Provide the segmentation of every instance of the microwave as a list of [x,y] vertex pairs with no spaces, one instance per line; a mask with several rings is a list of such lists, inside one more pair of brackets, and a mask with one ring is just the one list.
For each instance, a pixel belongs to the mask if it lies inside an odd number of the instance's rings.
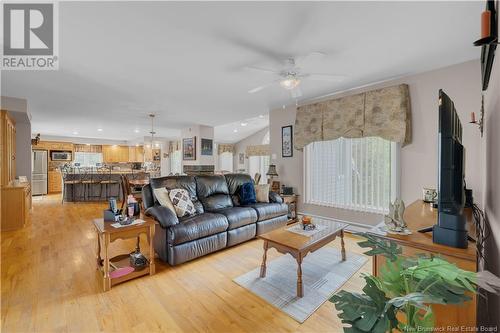
[[72,159],[72,151],[51,151],[51,160],[54,161],[71,161]]

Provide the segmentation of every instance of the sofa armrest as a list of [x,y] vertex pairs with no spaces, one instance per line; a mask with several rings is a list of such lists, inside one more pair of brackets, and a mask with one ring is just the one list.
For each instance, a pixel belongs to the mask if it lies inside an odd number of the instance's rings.
[[179,222],[177,215],[168,208],[163,206],[156,205],[145,210],[145,214],[155,219],[159,223],[162,228],[167,228],[174,225],[178,224]]
[[275,203],[283,203],[283,199],[278,193],[270,191],[269,194],[269,201]]

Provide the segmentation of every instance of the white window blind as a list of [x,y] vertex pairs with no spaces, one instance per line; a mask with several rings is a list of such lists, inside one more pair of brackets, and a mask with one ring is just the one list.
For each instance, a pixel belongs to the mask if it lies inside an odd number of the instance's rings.
[[398,168],[399,152],[397,144],[377,137],[349,139],[341,138],[336,140],[310,143],[305,149],[305,199],[307,203],[376,213],[387,213],[389,202],[397,195],[399,182],[399,173]]
[[233,172],[233,154],[230,152],[222,152],[218,157],[218,170],[225,171]]
[[251,156],[248,158],[249,164],[249,174],[253,177],[256,173],[260,173],[261,174],[260,183],[263,184],[267,183],[267,178],[266,174],[269,168],[270,160],[270,156]]

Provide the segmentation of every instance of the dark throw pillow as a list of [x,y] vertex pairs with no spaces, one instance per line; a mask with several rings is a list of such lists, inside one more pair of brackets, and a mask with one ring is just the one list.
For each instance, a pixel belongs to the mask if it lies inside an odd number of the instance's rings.
[[241,185],[239,193],[239,200],[241,205],[246,205],[256,203],[256,194],[253,182],[248,182]]

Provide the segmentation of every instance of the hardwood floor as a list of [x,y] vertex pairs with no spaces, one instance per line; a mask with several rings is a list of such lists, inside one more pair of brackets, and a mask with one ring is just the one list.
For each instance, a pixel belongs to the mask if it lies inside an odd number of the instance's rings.
[[[94,255],[96,239],[90,219],[102,216],[105,203],[68,203],[61,205],[59,195],[34,199],[31,221],[23,230],[2,233],[1,246],[1,332],[134,332],[310,332],[342,332],[341,324],[331,303],[326,301],[305,323],[300,324],[256,296],[234,283],[231,279],[259,266],[262,254],[262,241],[256,239],[176,267],[171,267],[157,259],[156,264],[156,275],[143,277],[120,284],[104,294],[101,290],[101,282],[97,277]],[[359,291],[362,285],[361,272],[371,273],[371,259],[361,270],[342,287],[347,290]],[[119,241],[113,247],[112,256],[122,250],[131,251],[134,247],[134,241]],[[353,237],[346,237],[347,252],[361,252]],[[268,253],[268,262],[281,255],[271,249]],[[337,240],[327,246],[341,247]],[[145,249],[146,241],[142,238],[141,242]]]

